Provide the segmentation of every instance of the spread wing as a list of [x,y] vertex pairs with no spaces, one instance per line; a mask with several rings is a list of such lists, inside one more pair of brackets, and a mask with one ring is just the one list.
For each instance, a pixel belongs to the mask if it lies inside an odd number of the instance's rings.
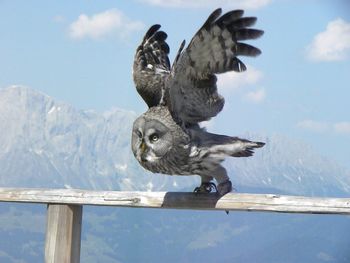
[[257,48],[241,41],[255,39],[262,35],[263,31],[250,28],[258,20],[254,17],[243,17],[243,10],[237,10],[231,11],[221,16],[221,9],[216,9],[209,17],[192,39],[187,48],[182,51],[183,45],[179,52],[172,68],[171,76],[166,84],[169,89],[170,99],[170,109],[174,117],[179,121],[186,124],[192,124],[209,119],[217,115],[222,109],[224,105],[224,98],[218,94],[216,84],[217,80],[215,74],[231,71],[240,72],[246,70],[246,66],[237,56],[257,56],[262,52]]
[[146,33],[141,43],[136,50],[133,67],[133,78],[138,92],[147,104],[150,107],[158,105],[162,97],[162,91],[166,77],[169,73],[170,69],[170,65],[168,56],[169,52],[169,47],[166,41],[167,35],[164,31],[159,31],[160,25],[152,25]]

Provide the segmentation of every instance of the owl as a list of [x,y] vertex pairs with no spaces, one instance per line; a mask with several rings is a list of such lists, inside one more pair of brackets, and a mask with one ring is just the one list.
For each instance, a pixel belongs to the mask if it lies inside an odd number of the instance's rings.
[[[250,27],[256,23],[256,17],[243,17],[243,10],[234,10],[221,15],[221,9],[217,9],[209,17],[185,49],[185,40],[182,43],[171,67],[168,59],[169,47],[166,42],[167,34],[159,30],[161,25],[154,25],[148,30],[136,51],[133,68],[133,78],[138,92],[150,108],[134,121],[132,133],[132,152],[140,164],[146,169],[152,172],[173,175],[199,175],[201,179],[201,184],[193,190],[198,193],[208,193],[214,190],[220,195],[224,195],[232,190],[232,183],[221,163],[227,156],[238,157],[248,157],[253,155],[254,148],[261,148],[265,144],[235,137],[210,133],[200,127],[199,123],[215,117],[222,109],[224,105],[224,98],[218,93],[216,74],[232,71],[240,72],[246,70],[246,66],[237,56],[257,56],[262,52],[257,48],[241,41],[259,38],[264,32]],[[214,178],[218,185],[213,182]]]

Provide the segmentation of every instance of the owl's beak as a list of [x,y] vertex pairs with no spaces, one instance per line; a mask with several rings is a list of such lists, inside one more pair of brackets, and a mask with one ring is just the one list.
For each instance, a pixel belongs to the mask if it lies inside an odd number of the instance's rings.
[[142,141],[140,145],[138,158],[140,160],[138,161],[145,162],[148,160],[146,159],[145,158],[145,152],[147,151],[147,147],[145,143]]
[[147,147],[145,143],[143,141],[140,146],[141,151],[141,155],[142,154],[146,151]]

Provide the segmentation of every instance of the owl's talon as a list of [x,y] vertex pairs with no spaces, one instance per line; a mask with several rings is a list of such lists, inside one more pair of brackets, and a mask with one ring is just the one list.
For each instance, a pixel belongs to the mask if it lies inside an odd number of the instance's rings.
[[215,184],[211,182],[207,182],[209,183],[202,183],[198,188],[197,186],[194,190],[194,193],[209,193],[213,191],[214,189],[216,193],[217,192],[217,188]]
[[232,188],[232,183],[229,179],[228,181],[221,183],[217,186],[217,192],[218,192],[220,196],[222,196],[232,191],[233,187]]

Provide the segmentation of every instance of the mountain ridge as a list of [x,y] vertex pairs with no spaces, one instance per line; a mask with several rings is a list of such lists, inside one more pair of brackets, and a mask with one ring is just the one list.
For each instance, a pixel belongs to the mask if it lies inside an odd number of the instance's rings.
[[[190,191],[200,182],[198,176],[181,177],[152,174],[141,168],[135,160],[130,149],[130,133],[133,121],[137,113],[117,108],[101,113],[91,110],[77,110],[72,106],[28,87],[17,86],[0,89],[0,127],[4,132],[0,134],[0,165],[3,169],[0,173],[0,182],[2,186],[23,187],[58,187],[115,190],[133,190],[150,191],[154,190],[175,191],[183,190]],[[279,135],[264,136],[257,134],[245,134],[244,137],[265,141],[266,145],[250,158],[231,158],[224,162],[236,187],[271,189],[294,194],[325,195],[337,196],[350,193],[350,176],[349,171],[330,160],[315,153],[307,144]]]

